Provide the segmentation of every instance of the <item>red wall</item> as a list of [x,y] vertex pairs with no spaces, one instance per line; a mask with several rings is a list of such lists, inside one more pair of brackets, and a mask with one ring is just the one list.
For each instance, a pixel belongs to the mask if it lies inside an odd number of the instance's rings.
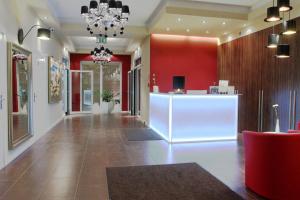
[[[128,79],[128,71],[130,70],[131,62],[131,56],[129,55],[114,55],[111,60],[114,62],[121,62],[122,64],[122,109],[123,111],[127,111],[128,109]],[[92,61],[92,59],[90,55],[88,54],[71,54],[70,57],[70,62],[71,70],[80,70],[80,62],[83,61]]]
[[150,44],[150,60],[151,66],[150,73],[151,91],[153,86],[152,76],[154,72],[156,76],[156,82],[159,87],[160,92],[168,92],[172,90],[173,82],[173,76],[179,75],[185,76],[185,90],[206,90],[217,81],[217,50],[218,42],[216,38],[209,38],[186,36],[165,35],[157,34],[152,34]]

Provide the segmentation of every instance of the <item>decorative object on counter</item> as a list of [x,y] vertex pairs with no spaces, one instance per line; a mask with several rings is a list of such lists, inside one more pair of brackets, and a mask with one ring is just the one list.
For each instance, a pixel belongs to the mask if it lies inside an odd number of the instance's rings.
[[[283,20],[282,27],[282,31],[280,35],[275,33],[274,28],[274,24],[272,33],[268,37],[268,43],[267,47],[270,48],[277,48],[276,57],[279,58],[289,58],[290,56],[290,48],[289,44],[282,44],[281,41],[281,36],[295,34],[297,31],[296,25],[296,21],[292,19],[290,19],[290,12],[293,8],[290,4],[290,0],[277,0],[277,6],[275,5],[275,1],[273,0],[273,6],[268,8],[267,13],[267,18],[265,18],[266,23],[267,22],[276,22],[282,20]],[[285,20],[285,13],[288,12],[289,17]],[[282,18],[281,16],[282,13]]]
[[154,72],[152,77],[153,85],[153,92],[155,93],[159,93],[159,87],[156,83],[156,75]]
[[52,104],[57,103],[62,100],[62,66],[57,62],[52,58],[54,57],[49,57],[48,60],[48,100],[49,104]]
[[103,90],[102,95],[101,93],[102,100],[101,104],[103,113],[109,114],[113,111],[114,105],[113,99],[114,97],[113,92],[110,90]]
[[173,89],[176,94],[184,94],[185,84],[185,76],[174,76],[173,79]]
[[210,86],[209,91],[210,94],[219,94],[219,87],[217,86]]
[[111,62],[111,59],[113,55],[113,52],[107,48],[104,48],[104,46],[100,46],[100,47],[97,48],[97,46],[92,52],[91,50],[91,55],[94,62],[95,63],[107,63]]
[[275,132],[280,133],[280,125],[279,121],[280,123],[279,118],[279,105],[277,104],[275,104],[272,106],[274,110],[276,123],[275,128]]
[[97,34],[105,36],[103,37],[108,37],[109,31],[115,38],[117,35],[117,33],[124,34],[124,27],[127,25],[130,13],[128,5],[123,5],[122,1],[108,0],[101,0],[97,1],[95,0],[91,0],[89,6],[81,6],[81,14],[84,19],[88,25],[86,30],[92,35],[98,30]]
[[[49,28],[38,28],[37,33],[37,37],[42,40],[49,40],[51,37],[51,31],[53,31],[53,29]],[[41,27],[41,25],[33,25],[25,35],[24,36],[24,32],[22,28],[21,27],[18,31],[18,42],[21,46],[23,43],[23,42],[29,34],[33,29],[33,28],[37,27]]]

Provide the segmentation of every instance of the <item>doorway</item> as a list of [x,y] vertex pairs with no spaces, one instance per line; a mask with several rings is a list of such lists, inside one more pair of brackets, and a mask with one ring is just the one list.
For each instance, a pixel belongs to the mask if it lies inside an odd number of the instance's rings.
[[70,70],[69,86],[70,86],[69,90],[70,104],[70,113],[73,114],[88,113],[92,113],[93,99],[94,92],[93,83],[93,71],[75,70]]
[[141,66],[138,66],[128,72],[128,89],[129,93],[128,98],[129,105],[128,105],[131,115],[138,116],[140,115],[141,105]]

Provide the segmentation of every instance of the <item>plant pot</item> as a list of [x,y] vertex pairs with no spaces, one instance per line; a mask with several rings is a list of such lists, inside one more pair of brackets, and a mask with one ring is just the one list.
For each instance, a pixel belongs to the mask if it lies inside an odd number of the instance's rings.
[[101,107],[101,109],[102,113],[106,114],[110,114],[113,110],[114,106],[114,102],[112,101],[110,102],[102,102]]

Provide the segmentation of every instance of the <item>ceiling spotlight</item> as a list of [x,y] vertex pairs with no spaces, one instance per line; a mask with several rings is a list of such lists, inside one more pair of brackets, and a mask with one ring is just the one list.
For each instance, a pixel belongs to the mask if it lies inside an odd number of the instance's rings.
[[275,33],[271,34],[268,36],[268,43],[267,48],[277,48],[278,44],[279,44],[279,40],[280,38],[278,34],[273,34]]
[[186,32],[190,32],[190,29],[186,29]]
[[222,25],[226,25],[226,22],[222,22]]
[[167,26],[166,31],[170,31],[170,28],[168,27]]
[[294,8],[290,6],[290,0],[277,0],[277,7],[278,7],[280,12],[284,12],[289,11],[293,9]]
[[276,57],[279,58],[289,58],[290,56],[290,46],[287,44],[279,44],[277,47],[277,53]]
[[282,34],[285,35],[291,35],[296,33],[297,32],[296,25],[296,21],[294,20],[287,20],[289,21],[284,21],[283,24],[283,30]]
[[177,21],[180,22],[183,20],[180,18],[178,18]]
[[204,24],[208,23],[204,20],[201,22]]
[[211,33],[207,30],[206,33],[207,34]]

